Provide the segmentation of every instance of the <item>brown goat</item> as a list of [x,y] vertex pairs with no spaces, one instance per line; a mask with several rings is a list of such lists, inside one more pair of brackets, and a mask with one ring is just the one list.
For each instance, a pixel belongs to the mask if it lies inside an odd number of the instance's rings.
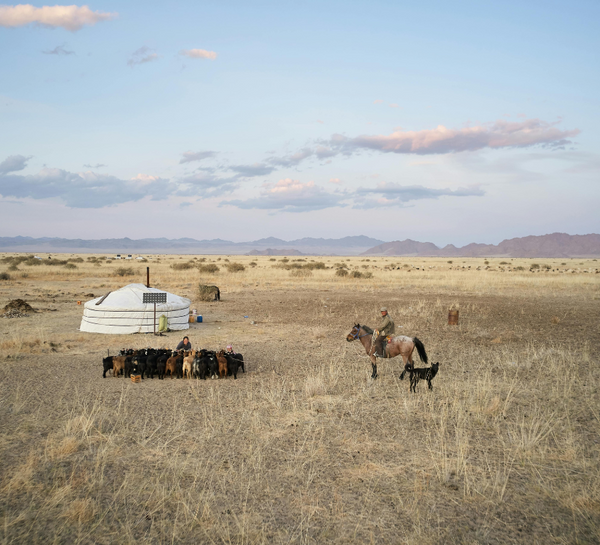
[[192,379],[192,366],[196,353],[195,349],[190,352],[188,352],[183,361],[183,378],[185,378],[187,372],[187,377]]
[[176,373],[176,364],[177,356],[172,356],[167,359],[166,365],[165,376],[170,373],[172,379]]
[[120,373],[120,372],[124,371],[125,362],[126,356],[117,356],[113,357],[113,375],[114,377],[118,377]]
[[222,350],[217,353],[217,358],[219,369],[219,377],[222,378],[226,378],[228,372],[227,361],[224,350]]

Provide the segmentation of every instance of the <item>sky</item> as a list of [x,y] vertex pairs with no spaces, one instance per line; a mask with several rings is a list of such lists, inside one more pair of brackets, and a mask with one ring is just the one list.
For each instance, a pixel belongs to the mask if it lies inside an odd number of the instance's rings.
[[438,244],[497,243],[508,238],[559,232],[578,234],[600,232],[600,77],[599,1],[383,1],[221,2],[98,1],[88,5],[0,4],[0,236],[50,236],[85,239],[167,237],[245,241],[272,236],[284,239],[365,235],[386,241],[410,239]]

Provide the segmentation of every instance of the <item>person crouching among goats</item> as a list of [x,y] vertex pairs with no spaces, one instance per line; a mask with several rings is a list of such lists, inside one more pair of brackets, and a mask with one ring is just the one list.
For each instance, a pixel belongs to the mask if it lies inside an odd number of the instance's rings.
[[387,336],[395,335],[395,324],[389,315],[386,307],[382,307],[380,310],[381,314],[381,321],[378,328],[379,335],[374,344],[374,348],[375,350],[373,354],[375,357],[382,358],[386,358],[384,343]]

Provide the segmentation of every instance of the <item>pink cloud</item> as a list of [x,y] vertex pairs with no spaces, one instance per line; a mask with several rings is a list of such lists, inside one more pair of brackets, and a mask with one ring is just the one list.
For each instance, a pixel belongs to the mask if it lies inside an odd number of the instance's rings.
[[331,183],[336,184],[340,184],[342,183],[340,179],[338,178],[332,178],[328,181]]
[[215,60],[217,57],[217,53],[213,51],[210,51],[202,49],[191,49],[187,50],[182,50],[178,53],[183,56],[194,59],[204,59]]
[[373,104],[379,104],[383,103],[383,100],[379,99],[375,100],[374,100]]
[[280,180],[267,191],[274,194],[278,193],[301,192],[307,189],[314,187],[314,181],[310,181],[304,184],[298,180],[295,180],[288,178]]
[[389,107],[394,108],[398,108],[399,106],[399,105],[395,103],[391,103],[390,102]]
[[333,135],[330,142],[331,146],[345,153],[351,153],[353,149],[370,149],[395,153],[434,154],[477,150],[485,148],[496,149],[514,147],[528,147],[538,145],[560,147],[568,143],[567,139],[580,133],[579,129],[561,130],[554,125],[534,118],[520,122],[511,122],[499,120],[492,124],[456,129],[449,129],[442,125],[430,130],[412,131],[396,131],[389,135],[363,135],[353,138],[349,138],[342,135]]
[[25,5],[5,6],[0,6],[0,26],[7,27],[19,27],[34,23],[43,26],[54,28],[61,27],[70,31],[76,31],[87,25],[92,26],[99,22],[113,19],[117,17],[117,13],[106,13],[90,10],[88,6],[83,6],[79,7],[74,5],[66,6],[51,6],[35,7],[26,3]]

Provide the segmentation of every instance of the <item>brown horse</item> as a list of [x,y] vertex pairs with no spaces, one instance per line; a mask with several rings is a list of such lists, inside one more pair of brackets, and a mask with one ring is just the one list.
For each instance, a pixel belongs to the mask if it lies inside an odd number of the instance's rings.
[[[412,355],[416,347],[420,359],[427,365],[428,359],[424,346],[420,340],[416,337],[412,338],[400,335],[401,336],[393,336],[390,342],[384,348],[384,358],[392,358],[401,355],[404,363],[404,369],[399,378],[403,380],[405,373],[414,367]],[[373,371],[372,378],[377,378],[377,359],[373,354],[375,350],[376,333],[372,329],[365,325],[355,324],[351,331],[347,336],[347,341],[351,342],[355,340],[359,340],[365,348],[367,354],[371,360]]]

